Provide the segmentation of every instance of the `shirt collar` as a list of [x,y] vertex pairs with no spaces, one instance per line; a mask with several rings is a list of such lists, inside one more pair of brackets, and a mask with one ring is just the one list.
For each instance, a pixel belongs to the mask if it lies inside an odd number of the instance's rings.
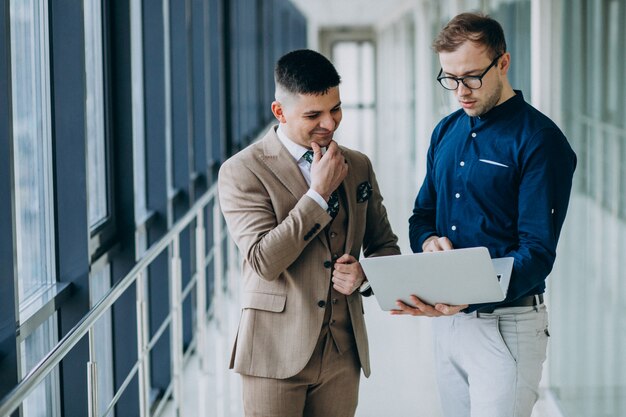
[[482,122],[496,118],[499,118],[507,114],[514,114],[520,109],[524,102],[523,92],[519,90],[514,90],[515,95],[509,99],[493,108],[486,113],[482,115],[471,118],[473,123],[479,124]]
[[301,159],[305,152],[311,149],[309,149],[296,143],[287,136],[281,127],[281,124],[276,131],[278,137],[281,142],[296,161],[297,163]]

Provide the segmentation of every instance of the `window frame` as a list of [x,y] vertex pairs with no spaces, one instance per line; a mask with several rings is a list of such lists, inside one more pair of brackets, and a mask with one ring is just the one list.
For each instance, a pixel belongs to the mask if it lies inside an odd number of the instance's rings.
[[[111,60],[110,31],[109,0],[100,0],[100,9],[102,53],[102,69],[103,116],[103,132],[105,159],[105,176],[107,199],[107,218],[93,225],[89,224],[89,247],[90,263],[96,262],[101,257],[117,249],[117,241],[119,240],[117,223],[115,189],[115,178],[113,174],[115,171],[113,134],[111,130],[112,124],[111,75]],[[85,133],[87,133],[87,121],[88,115],[85,101]],[[84,161],[88,162],[88,153]],[[87,177],[87,188],[90,182]],[[86,197],[89,201],[89,191]],[[86,145],[87,153],[89,147]],[[90,175],[87,169],[86,174]]]

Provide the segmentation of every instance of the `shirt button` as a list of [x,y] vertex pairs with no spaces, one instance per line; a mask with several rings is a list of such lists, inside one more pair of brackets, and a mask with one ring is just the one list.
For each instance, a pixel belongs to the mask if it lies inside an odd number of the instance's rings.
[[318,301],[317,305],[321,308],[324,308],[326,304],[327,303],[323,300],[319,300],[321,301]]
[[330,321],[331,326],[332,325],[336,322],[333,318],[331,321]]
[[451,230],[455,231],[457,228],[454,224],[452,227],[451,225]]
[[337,304],[338,300],[339,299],[334,298],[336,299],[332,299],[332,304]]
[[460,193],[456,193],[455,196],[457,199],[460,198]]
[[464,166],[465,164],[464,160],[463,162],[462,160],[460,163],[460,166]]
[[331,232],[330,235],[331,238],[334,238],[338,235],[334,232]]
[[472,132],[471,136],[474,138],[478,135],[474,132]]

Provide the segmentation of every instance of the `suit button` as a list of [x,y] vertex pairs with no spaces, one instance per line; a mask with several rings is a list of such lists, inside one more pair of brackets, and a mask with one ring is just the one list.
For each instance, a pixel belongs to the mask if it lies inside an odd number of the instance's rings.
[[314,227],[316,230],[320,228],[322,226],[318,223],[317,222],[314,226]]
[[334,323],[336,322],[334,319],[330,321],[330,325],[336,324]]
[[331,268],[332,264],[332,262],[328,260],[323,263],[323,264],[325,268]]
[[317,305],[321,308],[324,308],[326,304],[327,303],[323,300],[319,300],[321,301],[318,301]]

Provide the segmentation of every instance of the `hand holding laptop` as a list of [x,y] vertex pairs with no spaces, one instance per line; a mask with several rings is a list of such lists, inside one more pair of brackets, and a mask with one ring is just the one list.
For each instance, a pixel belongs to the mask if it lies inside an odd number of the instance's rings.
[[470,304],[497,302],[505,299],[514,261],[512,257],[492,259],[486,247],[462,248],[404,255],[361,259],[360,263],[371,286],[378,303],[383,310],[391,311],[395,314],[406,314],[428,316],[438,316],[455,314]]
[[422,247],[423,252],[434,252],[441,251],[450,250],[454,249],[452,244],[450,240],[446,237],[441,237],[434,235],[426,239],[423,244]]
[[450,305],[439,303],[432,306],[423,302],[416,295],[411,295],[410,298],[415,307],[406,304],[400,300],[397,301],[398,309],[396,310],[390,310],[391,315],[410,315],[415,316],[438,317],[445,315],[453,315],[468,307],[468,304],[460,305]]
[[[465,304],[458,306],[453,306],[439,303],[434,306],[427,304],[420,300],[414,293],[410,298],[414,306],[407,305],[399,299],[397,302],[399,309],[390,311],[392,315],[408,315],[417,316],[438,317],[444,315],[454,315],[469,305]],[[450,250],[454,249],[448,237],[441,237],[434,235],[425,240],[422,247],[424,252],[432,252]]]

